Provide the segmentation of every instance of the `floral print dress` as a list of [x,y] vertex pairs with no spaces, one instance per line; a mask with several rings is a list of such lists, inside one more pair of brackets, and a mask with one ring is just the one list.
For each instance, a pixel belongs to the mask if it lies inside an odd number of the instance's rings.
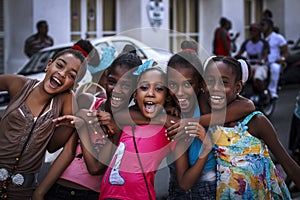
[[248,127],[246,126],[253,116],[257,114],[262,114],[261,112],[255,111],[246,117],[242,123],[238,123],[235,127],[228,127],[216,126],[210,129],[215,145],[215,153],[217,161],[217,199],[287,199],[291,199],[290,194],[284,181],[276,167],[272,161],[266,145],[263,141],[253,136],[247,131]]

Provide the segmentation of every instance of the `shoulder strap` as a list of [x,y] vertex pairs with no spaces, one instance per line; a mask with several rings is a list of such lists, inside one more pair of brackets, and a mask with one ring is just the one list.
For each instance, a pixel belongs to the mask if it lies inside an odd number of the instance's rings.
[[258,114],[262,114],[260,115],[264,114],[260,111],[255,111],[253,112],[246,117],[243,121],[243,122],[241,123],[246,125],[252,118],[254,116]]

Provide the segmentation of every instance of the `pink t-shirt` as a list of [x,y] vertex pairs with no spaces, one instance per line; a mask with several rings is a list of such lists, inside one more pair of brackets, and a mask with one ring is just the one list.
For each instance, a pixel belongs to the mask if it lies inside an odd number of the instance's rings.
[[[142,200],[148,199],[148,194],[146,185],[138,159],[134,145],[132,134],[132,126],[125,126],[123,130],[118,147],[106,172],[103,177],[100,191],[100,199],[113,198],[125,200],[127,199]],[[143,125],[139,126],[136,126],[134,133],[139,154],[146,178],[151,196],[152,199],[156,199],[156,196],[154,188],[154,176],[160,164],[163,159],[173,147],[173,143],[170,142],[165,135],[165,129],[163,126],[153,125]]]
[[[74,158],[70,164],[63,173],[60,178],[76,183],[94,191],[99,192],[100,192],[100,185],[102,176],[93,176],[89,174],[87,167],[85,163],[80,144],[80,139],[79,141],[76,150],[75,158]],[[93,134],[91,137],[92,142],[96,145],[99,144],[103,145],[103,139],[100,134]],[[97,110],[97,109],[105,99],[100,98],[96,100],[94,107],[91,109]]]

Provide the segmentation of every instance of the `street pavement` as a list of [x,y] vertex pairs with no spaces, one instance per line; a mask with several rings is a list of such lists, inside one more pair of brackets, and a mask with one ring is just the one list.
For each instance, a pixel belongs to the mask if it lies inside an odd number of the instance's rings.
[[[288,152],[290,152],[288,149],[289,136],[291,121],[293,113],[295,106],[296,99],[295,99],[297,95],[300,90],[300,85],[284,85],[279,92],[279,99],[277,100],[275,109],[273,113],[269,118],[273,125],[277,133],[279,139]],[[157,193],[157,199],[161,200],[166,199],[168,187],[168,179],[169,175],[167,166],[159,170],[156,175],[155,186]],[[293,200],[300,200],[300,191],[299,193],[292,194]],[[279,163],[277,166],[281,172],[283,177],[287,177],[286,176]]]

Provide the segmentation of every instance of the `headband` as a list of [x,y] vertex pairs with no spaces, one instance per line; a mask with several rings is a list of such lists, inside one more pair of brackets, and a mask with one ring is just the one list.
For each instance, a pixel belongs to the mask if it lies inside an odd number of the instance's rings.
[[206,59],[203,65],[203,71],[205,72],[206,69],[208,64],[210,61],[211,60],[217,56],[210,56],[210,57]]
[[245,83],[248,79],[249,75],[248,66],[246,62],[242,59],[238,59],[239,63],[241,64],[242,76],[242,83]]
[[88,55],[89,54],[78,45],[74,45],[73,44],[72,49],[77,50],[79,50],[86,58]]

